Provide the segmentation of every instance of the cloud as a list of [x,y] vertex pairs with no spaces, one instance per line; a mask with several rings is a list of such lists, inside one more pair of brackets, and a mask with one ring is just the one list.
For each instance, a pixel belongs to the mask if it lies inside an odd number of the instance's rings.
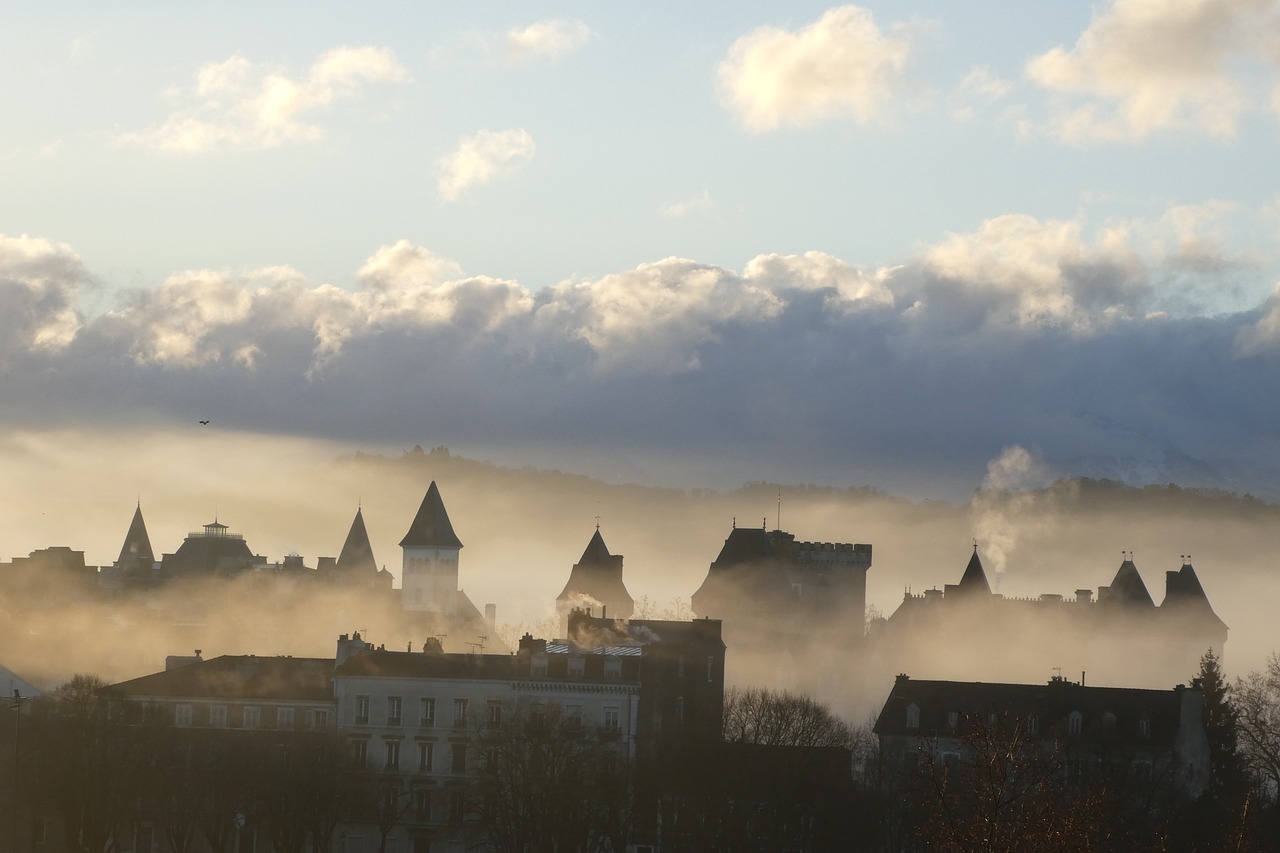
[[542,57],[554,59],[585,44],[591,38],[591,31],[585,23],[574,20],[546,19],[522,28],[513,28],[506,33],[506,49],[510,60],[517,61]]
[[27,350],[54,351],[65,348],[75,337],[83,322],[73,305],[76,291],[88,284],[88,276],[80,258],[68,245],[25,235],[13,237],[0,234],[0,364],[4,363],[9,355]]
[[453,202],[473,186],[489,183],[498,178],[509,176],[526,166],[535,155],[535,145],[532,136],[523,129],[510,129],[502,131],[482,130],[471,136],[463,138],[453,152],[440,160],[440,176],[438,180],[438,194],[443,201]]
[[910,55],[910,45],[904,27],[895,27],[888,35],[877,26],[868,10],[855,6],[842,6],[828,10],[817,21],[797,31],[764,26],[736,40],[716,70],[721,103],[752,131],[774,130],[783,126],[807,127],[832,118],[850,116],[864,124],[885,117]]
[[996,75],[989,67],[979,66],[971,69],[959,83],[951,100],[953,117],[958,121],[967,121],[973,117],[975,103],[992,104],[1007,97],[1013,89],[1013,83]]
[[[403,240],[380,247],[359,265],[353,290],[310,282],[293,268],[182,271],[90,318],[78,312],[77,298],[94,280],[70,247],[37,237],[6,237],[0,246],[0,429],[105,422],[146,425],[189,420],[191,411],[215,412],[222,427],[354,442],[359,445],[445,443],[491,456],[503,448],[521,462],[659,472],[689,485],[730,485],[764,477],[858,484],[967,498],[979,481],[1010,488],[1048,471],[1275,491],[1273,423],[1280,417],[1280,293],[1242,312],[1189,313],[1172,303],[1184,278],[1220,279],[1222,270],[1186,261],[1186,247],[1211,243],[1215,205],[1178,207],[1150,222],[1089,224],[1010,214],[941,237],[893,267],[867,268],[823,252],[757,255],[736,269],[676,257],[533,291],[519,282],[472,273],[426,248]],[[1219,247],[1221,264],[1238,262]]]
[[1280,34],[1280,12],[1270,0],[1118,0],[1094,12],[1092,21],[1071,49],[1060,45],[1033,59],[1026,68],[1027,78],[1060,99],[1049,129],[1066,142],[1134,141],[1160,131],[1183,130],[1225,137],[1233,135],[1242,113],[1259,105],[1260,97],[1251,89],[1249,72],[1274,75],[1277,56],[1268,47]]
[[669,218],[682,218],[694,214],[709,211],[714,205],[708,189],[704,187],[700,193],[683,200],[663,205],[661,209],[662,214]]
[[302,78],[288,77],[280,68],[235,54],[224,61],[203,65],[197,74],[195,89],[189,96],[192,103],[146,131],[122,134],[119,141],[169,152],[200,153],[222,149],[249,148],[271,148],[287,143],[314,140],[324,135],[324,129],[311,116],[336,102],[357,96],[363,84],[404,84],[412,78],[390,49],[370,46],[342,46],[323,54]]

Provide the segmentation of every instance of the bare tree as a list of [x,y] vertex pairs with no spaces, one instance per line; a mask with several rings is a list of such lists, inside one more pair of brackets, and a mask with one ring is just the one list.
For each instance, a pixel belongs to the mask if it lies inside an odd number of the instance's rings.
[[725,692],[723,737],[725,741],[778,746],[839,747],[852,750],[856,744],[855,730],[849,723],[833,713],[824,705],[809,697],[763,688],[742,688],[734,687]]
[[1280,792],[1280,655],[1273,653],[1268,657],[1265,671],[1255,671],[1237,680],[1233,691],[1237,718],[1238,745],[1249,773],[1253,776],[1259,792],[1267,801],[1274,802]]
[[500,726],[478,725],[473,729],[474,763],[470,814],[479,822],[490,846],[500,853],[523,853],[530,850],[587,852],[625,849],[630,822],[630,791],[625,758],[616,755],[610,735],[583,726],[578,718],[567,716],[558,705],[550,704],[535,714],[520,706],[507,711]]

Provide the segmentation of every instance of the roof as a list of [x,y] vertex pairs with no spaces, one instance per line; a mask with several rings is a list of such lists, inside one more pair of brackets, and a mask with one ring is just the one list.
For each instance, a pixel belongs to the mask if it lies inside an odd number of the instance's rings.
[[1148,607],[1155,607],[1154,602],[1132,560],[1127,557],[1122,563],[1115,577],[1110,585],[1106,600],[1116,603]]
[[355,574],[373,574],[379,570],[372,553],[372,549],[362,515],[362,511],[359,507],[335,565],[337,571]]
[[439,492],[436,482],[432,481],[409,530],[399,544],[403,547],[444,547],[459,548],[463,547],[453,529]]
[[318,702],[331,700],[333,696],[332,683],[334,663],[332,658],[263,657],[249,656],[223,656],[115,684],[114,689],[129,697]]
[[166,573],[210,573],[226,570],[238,570],[252,564],[256,559],[246,542],[241,537],[193,535],[186,538],[175,554],[166,554],[163,559],[163,568]]
[[155,559],[139,503],[136,508],[118,558],[117,563],[123,566],[133,563],[140,563],[149,568]]
[[[1145,718],[1151,723],[1149,744],[1172,745],[1180,719],[1184,687],[1160,690],[1108,687],[1089,687],[1063,680],[1037,684],[1018,684],[916,680],[900,674],[873,728],[878,735],[931,736],[949,730],[948,714],[955,713],[961,718],[984,720],[991,713],[1023,718],[1033,716],[1041,718],[1043,735],[1052,735],[1053,721],[1066,719],[1072,712],[1081,713],[1083,735],[1098,734],[1103,726],[1103,714],[1110,713],[1116,717],[1116,734],[1137,737],[1139,719]],[[907,729],[907,707],[912,704],[918,708],[919,728]]]
[[1226,626],[1213,610],[1192,565],[1188,561],[1179,570],[1166,572],[1166,596],[1161,606],[1187,610],[1197,615],[1215,622],[1225,628]]
[[990,595],[991,590],[975,544],[973,552],[960,581],[955,590],[962,593],[976,593],[980,592]]
[[333,672],[336,677],[445,678],[489,679],[507,680],[521,677],[517,669],[517,657],[507,654],[445,654],[367,649],[353,655]]
[[616,615],[630,616],[635,601],[626,588],[622,578],[623,555],[611,555],[597,527],[578,564],[573,565],[568,581],[556,601],[565,601],[573,598],[575,594],[589,596],[607,606],[623,609]]

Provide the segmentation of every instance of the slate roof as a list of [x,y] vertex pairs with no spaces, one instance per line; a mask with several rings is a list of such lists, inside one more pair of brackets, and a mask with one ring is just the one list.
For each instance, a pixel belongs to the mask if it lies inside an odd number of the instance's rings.
[[154,562],[154,555],[139,503],[136,508],[135,512],[121,549],[117,563],[123,566],[133,563],[144,565],[149,569]]
[[353,574],[376,574],[378,570],[362,515],[362,510],[358,509],[335,566],[339,572]]
[[1225,624],[1214,611],[1192,565],[1187,561],[1180,570],[1166,572],[1166,596],[1161,608],[1185,609],[1226,628]]
[[[1083,686],[1064,680],[1038,684],[1017,684],[920,680],[899,676],[875,724],[874,731],[877,735],[926,737],[949,732],[948,714],[955,711],[961,719],[985,720],[990,713],[1021,719],[1038,716],[1040,736],[1054,735],[1054,724],[1065,720],[1073,711],[1082,714],[1082,736],[1100,735],[1104,726],[1103,714],[1115,715],[1115,733],[1118,737],[1135,740],[1139,739],[1138,721],[1145,717],[1150,723],[1150,736],[1142,742],[1157,746],[1172,746],[1179,725],[1184,687],[1167,690]],[[919,710],[919,729],[907,729],[907,707],[913,703]]]
[[446,547],[459,548],[464,547],[454,532],[443,503],[436,482],[432,481],[409,530],[399,544],[403,547]]
[[352,656],[333,671],[337,677],[454,678],[510,680],[521,676],[517,667],[517,657],[505,654],[445,654],[367,649]]
[[990,596],[991,590],[975,544],[971,558],[957,587],[957,591],[964,593],[984,593]]
[[1154,602],[1132,560],[1127,558],[1122,563],[1115,577],[1110,585],[1106,600],[1114,603],[1148,607],[1155,607]]
[[623,608],[626,612],[617,615],[630,615],[634,600],[626,588],[622,577],[623,565],[623,556],[610,554],[598,528],[588,543],[579,562],[573,566],[568,581],[556,600],[563,601],[570,599],[574,593],[589,595],[608,606]]
[[316,702],[330,701],[333,697],[332,680],[335,662],[331,659],[247,656],[223,656],[119,683],[112,688],[127,696],[141,698],[254,700]]

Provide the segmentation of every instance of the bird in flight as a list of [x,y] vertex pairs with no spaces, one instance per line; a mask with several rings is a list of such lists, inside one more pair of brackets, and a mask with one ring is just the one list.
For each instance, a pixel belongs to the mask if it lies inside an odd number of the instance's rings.
[[208,420],[199,420],[198,423],[202,425],[207,425],[211,422]]

